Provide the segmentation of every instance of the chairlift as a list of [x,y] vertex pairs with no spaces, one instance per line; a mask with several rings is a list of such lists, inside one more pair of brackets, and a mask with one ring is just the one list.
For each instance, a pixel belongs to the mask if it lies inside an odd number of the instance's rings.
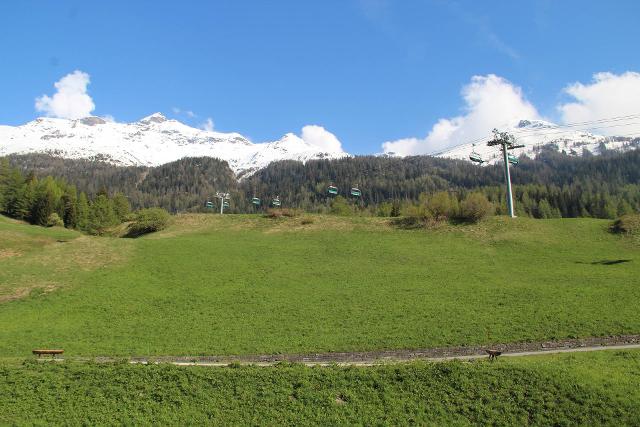
[[277,207],[281,206],[281,202],[278,195],[272,201],[272,206]]
[[226,200],[224,200],[223,205],[224,208],[228,208],[230,206],[228,201]]
[[350,194],[355,197],[360,197],[361,195],[361,190],[356,187],[352,187],[350,191]]
[[331,184],[328,188],[328,193],[331,195],[337,195],[338,193],[338,188],[336,186],[332,185]]
[[208,208],[212,209],[214,206],[213,202],[210,201],[206,201],[205,206],[207,208]]
[[255,197],[253,197],[251,201],[252,204],[256,206],[259,206],[261,204],[261,200],[259,198]]
[[481,156],[480,154],[475,151],[475,144],[473,144],[473,151],[470,153],[469,158],[472,162],[478,163],[480,164],[484,163],[484,161]]
[[519,162],[518,158],[514,155],[510,154],[508,154],[508,162],[512,165],[517,165]]

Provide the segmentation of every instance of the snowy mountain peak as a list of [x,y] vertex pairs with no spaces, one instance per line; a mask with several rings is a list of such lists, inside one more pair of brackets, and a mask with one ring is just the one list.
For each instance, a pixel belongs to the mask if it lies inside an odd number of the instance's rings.
[[81,123],[88,126],[93,126],[97,125],[106,124],[107,122],[103,119],[99,117],[93,116],[89,116],[91,117],[87,117],[77,120]]
[[303,139],[296,135],[292,133],[287,133],[279,140],[272,143],[274,146],[278,146],[286,148],[287,147],[305,146],[308,148],[314,147],[303,140]]
[[[640,147],[640,138],[626,137],[611,137],[594,134],[584,130],[575,130],[560,126],[544,120],[530,120],[522,119],[511,129],[505,130],[515,136],[519,144],[524,144],[524,148],[514,150],[513,154],[517,156],[525,155],[532,158],[536,157],[545,146],[574,156],[580,156],[587,152],[595,155],[600,154],[602,149],[622,151],[626,151]],[[436,156],[456,159],[469,160],[469,156],[472,151],[480,155],[486,164],[493,164],[501,161],[502,157],[497,147],[490,147],[483,143],[470,143],[454,147],[435,154]],[[488,140],[490,135],[486,135]]]
[[136,122],[130,123],[118,123],[98,117],[87,117],[75,120],[41,117],[21,126],[0,126],[0,156],[12,154],[44,153],[67,158],[97,159],[123,166],[137,165],[156,166],[186,157],[213,157],[226,160],[233,171],[239,176],[246,176],[278,160],[295,160],[304,161],[321,158],[328,159],[345,157],[350,155],[341,150],[331,152],[309,143],[292,133],[287,134],[277,141],[264,143],[253,143],[239,133],[225,133],[198,129],[172,119],[167,119],[162,113],[154,113]]
[[538,129],[553,128],[557,126],[550,122],[545,121],[541,120],[520,120],[516,126],[517,129]]
[[167,121],[167,119],[162,113],[158,112],[157,112],[145,117],[138,122],[146,124],[153,123],[162,123],[166,121]]

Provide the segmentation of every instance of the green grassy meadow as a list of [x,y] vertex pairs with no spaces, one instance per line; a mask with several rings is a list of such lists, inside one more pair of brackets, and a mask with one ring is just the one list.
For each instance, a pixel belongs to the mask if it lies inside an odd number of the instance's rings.
[[607,232],[608,221],[589,219],[538,220],[495,217],[476,225],[445,226],[434,230],[403,230],[390,225],[387,219],[317,216],[271,219],[248,215],[180,215],[165,231],[135,239],[85,236],[65,229],[45,229],[0,218],[0,357],[25,357],[36,347],[62,347],[69,356],[185,355],[285,353],[414,348],[639,333],[640,263],[637,242]]
[[307,367],[300,365],[279,365],[272,367],[178,367],[170,365],[149,365],[27,362],[0,365],[0,424],[71,425],[195,425],[426,425],[637,425],[640,411],[640,350],[535,356],[526,358],[502,358],[493,363],[484,360],[475,362],[415,363],[361,367]]

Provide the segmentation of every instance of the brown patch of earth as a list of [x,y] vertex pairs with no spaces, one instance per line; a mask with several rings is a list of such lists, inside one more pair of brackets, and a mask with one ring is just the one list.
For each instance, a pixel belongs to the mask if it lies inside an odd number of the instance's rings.
[[20,256],[21,252],[16,250],[8,249],[0,249],[0,260],[7,258]]
[[38,285],[18,288],[13,290],[12,293],[5,295],[0,295],[0,303],[3,303],[27,297],[35,290],[40,290],[40,294],[46,294],[51,292],[55,290],[58,286],[54,284],[50,283],[45,285]]

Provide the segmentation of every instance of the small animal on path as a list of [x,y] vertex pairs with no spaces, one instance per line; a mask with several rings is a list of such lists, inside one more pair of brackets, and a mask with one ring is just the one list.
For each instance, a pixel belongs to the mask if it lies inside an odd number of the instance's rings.
[[492,361],[502,354],[502,351],[491,349],[487,349],[486,351],[489,356],[489,360]]

